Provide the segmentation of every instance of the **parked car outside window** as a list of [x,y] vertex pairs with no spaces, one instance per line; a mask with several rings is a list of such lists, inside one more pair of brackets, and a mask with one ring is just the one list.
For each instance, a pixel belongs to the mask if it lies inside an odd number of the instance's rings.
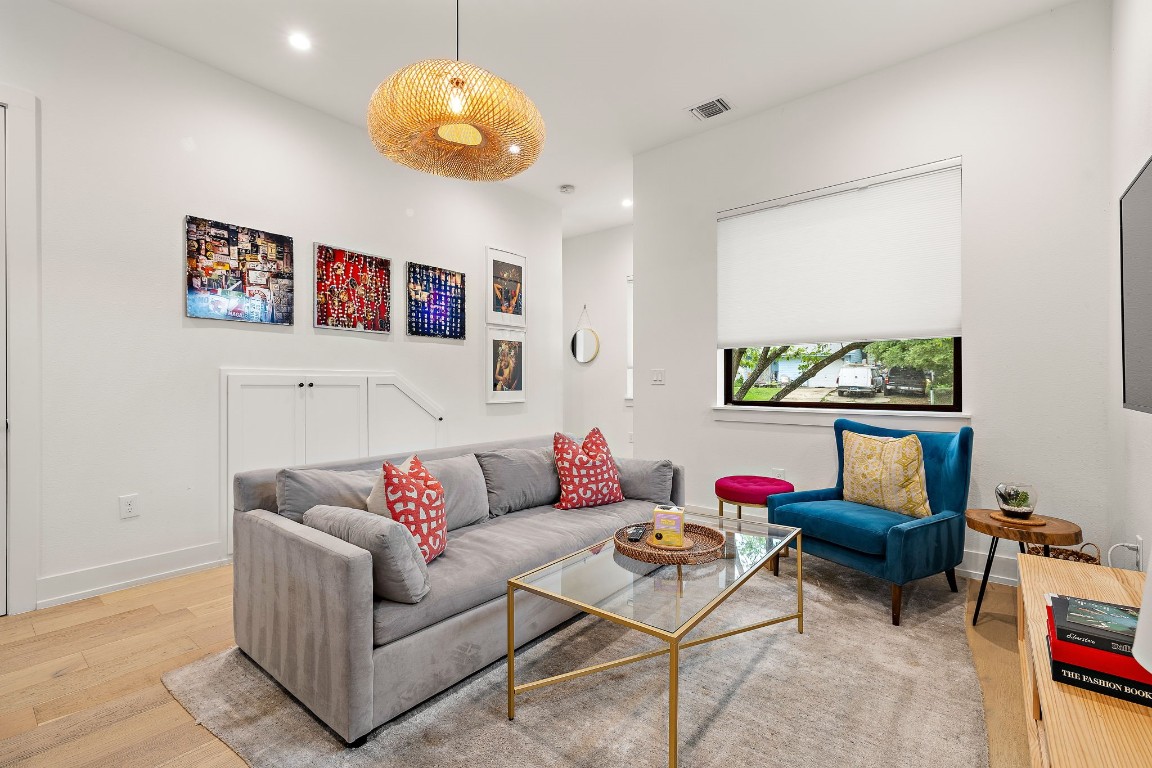
[[877,367],[864,364],[848,364],[841,368],[837,377],[836,384],[837,394],[842,397],[862,396],[873,397],[884,389],[884,377]]
[[922,369],[907,367],[894,367],[888,371],[885,383],[885,393],[899,393],[903,392],[922,397],[927,396],[931,374]]

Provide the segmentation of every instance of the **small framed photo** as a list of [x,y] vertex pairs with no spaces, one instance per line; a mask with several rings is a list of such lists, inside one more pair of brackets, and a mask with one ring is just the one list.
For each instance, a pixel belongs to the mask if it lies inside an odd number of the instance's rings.
[[488,279],[487,320],[489,324],[522,328],[526,326],[525,315],[525,285],[524,281],[526,261],[525,257],[498,249],[489,247],[487,251],[488,271]]
[[524,354],[525,332],[511,329],[489,327],[487,332],[488,346],[486,358],[487,388],[487,403],[525,402],[524,363]]

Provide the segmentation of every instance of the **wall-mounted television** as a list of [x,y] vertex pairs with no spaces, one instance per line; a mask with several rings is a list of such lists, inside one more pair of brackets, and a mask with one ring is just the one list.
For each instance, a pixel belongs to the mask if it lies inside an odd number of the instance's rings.
[[1123,353],[1123,386],[1124,408],[1152,413],[1152,173],[1150,160],[1142,169],[1122,196],[1120,203],[1121,227],[1121,274]]

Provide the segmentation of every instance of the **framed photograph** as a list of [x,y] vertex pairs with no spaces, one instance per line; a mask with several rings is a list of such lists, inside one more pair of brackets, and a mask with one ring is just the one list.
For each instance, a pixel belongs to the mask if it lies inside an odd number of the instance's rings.
[[525,328],[525,302],[524,279],[526,261],[525,257],[491,247],[487,249],[488,277],[487,322],[490,324]]
[[524,377],[524,352],[525,332],[517,330],[489,327],[487,332],[488,348],[486,357],[487,379],[487,403],[525,402]]
[[185,222],[186,246],[186,313],[187,317],[270,324],[291,325],[293,321],[293,242],[291,237],[187,215]]
[[407,266],[407,335],[465,340],[466,324],[466,298],[464,273],[408,261]]
[[315,243],[315,304],[314,327],[382,333],[390,333],[391,287],[391,263],[389,259]]

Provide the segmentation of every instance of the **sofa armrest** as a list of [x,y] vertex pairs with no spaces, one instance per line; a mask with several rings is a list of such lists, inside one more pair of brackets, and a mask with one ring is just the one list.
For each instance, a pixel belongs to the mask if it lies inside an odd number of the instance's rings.
[[372,724],[373,577],[370,553],[347,542],[264,510],[254,510],[234,515],[234,619],[236,640],[239,647],[343,738],[351,742],[368,732]]
[[678,507],[683,507],[685,503],[685,475],[684,468],[680,465],[673,464],[673,472],[671,496],[671,502]]
[[841,498],[841,491],[836,488],[821,489],[774,494],[767,497],[767,513],[769,522],[773,522],[773,514],[776,509],[787,504],[822,501],[837,500]]
[[888,580],[896,584],[901,584],[945,571],[958,565],[963,560],[965,525],[964,515],[954,511],[943,511],[926,517],[917,518],[889,529],[886,547],[886,567]]

